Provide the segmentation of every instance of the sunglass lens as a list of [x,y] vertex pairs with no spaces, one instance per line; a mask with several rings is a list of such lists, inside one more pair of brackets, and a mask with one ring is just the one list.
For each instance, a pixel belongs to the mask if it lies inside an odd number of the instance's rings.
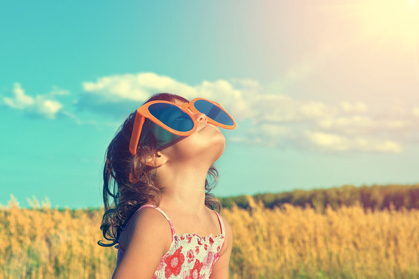
[[220,107],[209,102],[204,100],[198,100],[194,103],[194,107],[200,112],[203,113],[208,117],[221,124],[225,125],[232,126],[234,123],[230,116],[221,109]]
[[165,103],[157,103],[149,106],[148,111],[155,117],[163,123],[169,127],[177,131],[184,132],[191,131],[194,125],[193,121],[189,115],[184,112],[177,106]]

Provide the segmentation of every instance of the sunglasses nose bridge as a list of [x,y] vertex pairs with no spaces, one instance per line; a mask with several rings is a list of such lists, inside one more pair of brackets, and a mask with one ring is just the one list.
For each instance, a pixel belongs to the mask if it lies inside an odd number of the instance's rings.
[[191,103],[185,103],[181,105],[181,107],[185,112],[185,110],[189,112],[193,116],[196,121],[207,121],[207,115],[203,113],[200,112],[192,107]]
[[185,111],[185,110],[189,110],[189,108],[190,104],[188,103],[182,103],[184,104],[180,105],[180,108]]

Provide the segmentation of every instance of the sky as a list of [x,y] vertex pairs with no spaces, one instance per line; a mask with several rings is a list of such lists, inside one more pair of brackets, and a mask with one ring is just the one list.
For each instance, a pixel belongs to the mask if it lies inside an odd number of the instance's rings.
[[52,207],[98,207],[102,205],[102,173],[105,150],[123,120],[153,94],[163,92],[179,94],[189,99],[203,97],[219,102],[236,120],[238,129],[222,131],[226,138],[226,148],[222,157],[216,163],[220,176],[218,185],[214,192],[218,196],[227,196],[336,187],[349,185],[419,184],[417,161],[419,153],[419,0],[319,0],[279,1],[275,0],[151,1],[24,1],[6,1],[0,5],[0,130],[0,204],[7,205],[13,195],[23,207],[36,198],[39,202],[49,200]]

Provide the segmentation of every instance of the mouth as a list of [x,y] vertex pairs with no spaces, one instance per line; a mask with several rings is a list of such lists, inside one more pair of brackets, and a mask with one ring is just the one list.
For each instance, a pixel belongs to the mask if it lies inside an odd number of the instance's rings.
[[202,126],[204,127],[198,128],[197,132],[199,132],[208,128],[209,127],[210,127],[215,130],[219,132],[220,132],[217,126],[211,124],[208,124],[204,125]]
[[205,125],[201,127],[198,131],[199,132],[205,129],[211,125]]

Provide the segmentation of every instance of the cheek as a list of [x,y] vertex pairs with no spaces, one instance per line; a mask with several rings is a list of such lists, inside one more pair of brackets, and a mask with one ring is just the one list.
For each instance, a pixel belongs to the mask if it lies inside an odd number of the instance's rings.
[[225,139],[224,135],[220,132],[216,130],[212,130],[208,129],[209,130],[201,133],[196,133],[192,135],[181,140],[172,146],[170,147],[172,156],[172,158],[182,160],[197,160],[199,163],[204,161],[211,164],[221,157],[225,147]]

